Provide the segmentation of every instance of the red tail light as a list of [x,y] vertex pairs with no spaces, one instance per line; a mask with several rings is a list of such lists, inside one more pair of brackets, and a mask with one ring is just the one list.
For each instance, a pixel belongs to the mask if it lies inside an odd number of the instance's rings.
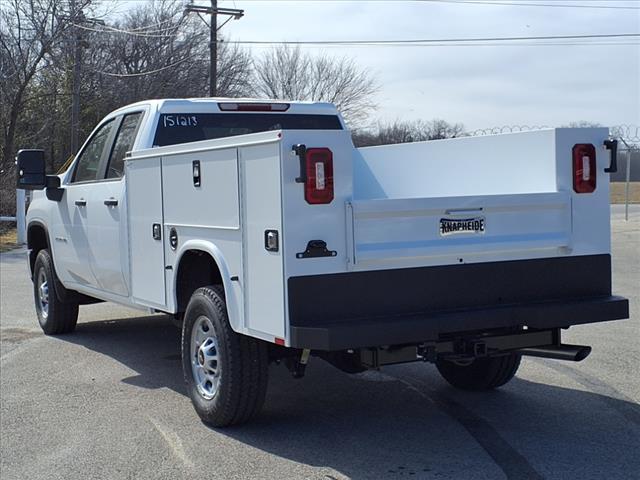
[[594,145],[590,144],[576,144],[573,148],[573,188],[576,193],[591,193],[595,190],[597,173],[596,166],[596,151]]
[[305,200],[310,204],[328,204],[333,200],[334,196],[333,163],[332,152],[327,148],[310,148],[306,150],[305,167],[306,178],[305,183]]

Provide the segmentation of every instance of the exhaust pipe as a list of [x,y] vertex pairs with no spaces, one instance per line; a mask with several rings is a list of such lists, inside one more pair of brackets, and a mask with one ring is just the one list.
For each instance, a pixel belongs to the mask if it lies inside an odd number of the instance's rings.
[[546,358],[579,362],[585,359],[591,352],[591,346],[561,344],[559,345],[554,345],[524,348],[516,351],[523,355]]

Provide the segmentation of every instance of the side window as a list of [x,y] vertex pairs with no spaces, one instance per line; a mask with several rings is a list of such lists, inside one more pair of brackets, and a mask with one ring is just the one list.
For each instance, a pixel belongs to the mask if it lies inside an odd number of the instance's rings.
[[124,166],[125,154],[132,149],[142,114],[142,112],[135,112],[137,113],[128,114],[124,116],[116,137],[115,143],[110,156],[107,172],[107,178],[119,178],[123,176],[124,170]]
[[79,182],[97,180],[99,173],[100,162],[105,145],[110,135],[115,122],[111,120],[105,124],[96,132],[80,155],[73,178],[73,182]]

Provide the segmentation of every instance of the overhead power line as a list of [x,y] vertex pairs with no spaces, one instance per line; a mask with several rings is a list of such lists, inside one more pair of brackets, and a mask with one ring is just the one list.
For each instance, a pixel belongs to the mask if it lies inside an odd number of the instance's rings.
[[[562,8],[610,9],[633,10],[640,10],[640,6],[613,4],[615,2],[626,1],[624,0],[580,0],[580,3],[559,3],[554,0],[543,3],[533,1],[507,0],[502,1],[500,0],[395,0],[395,3],[444,3],[478,5],[509,6],[522,7],[539,7]],[[327,0],[335,2],[364,3],[388,2],[388,0]],[[244,0],[245,2],[254,1],[263,3],[268,0]],[[276,2],[287,1],[298,2],[301,0],[272,0]],[[309,0],[309,3],[318,3],[325,0]],[[588,2],[599,2],[599,5],[589,5]]]
[[[395,45],[367,45],[369,44],[354,45],[353,48],[375,46],[381,48],[389,47],[398,48],[426,48],[449,47],[475,48],[494,47],[506,48],[535,47],[562,47],[567,46],[586,47],[603,46],[601,47],[612,46],[640,46],[640,41],[636,42],[588,42],[538,43],[450,43],[409,44]],[[322,48],[345,48],[345,45],[323,45]],[[270,48],[275,45],[254,45],[253,48]],[[301,47],[320,48],[318,45],[300,45]]]
[[473,5],[511,6],[522,7],[539,7],[562,8],[604,9],[640,10],[640,6],[624,5],[589,5],[583,4],[549,3],[517,2],[507,2],[487,0],[413,0],[422,2],[437,3],[466,4]]
[[161,34],[145,33],[133,31],[118,29],[114,27],[109,27],[105,25],[104,28],[100,29],[88,27],[83,25],[75,23],[72,25],[83,30],[99,33],[110,34],[125,34],[137,37],[146,38],[169,38],[176,37],[178,33],[168,34]]
[[[131,31],[140,31],[147,30],[153,28],[159,27],[160,25],[164,25],[164,24],[173,22],[175,20],[172,18],[170,18],[163,21],[156,23],[157,24],[148,25],[136,28],[132,28]],[[167,27],[166,29],[175,28],[173,27]]]
[[169,65],[156,69],[149,71],[133,73],[125,74],[114,73],[97,70],[94,70],[96,73],[108,76],[126,78],[131,77],[135,77],[153,74],[158,73],[165,70],[170,69],[186,61],[195,58],[200,54],[192,54],[173,63]]
[[342,46],[357,45],[419,45],[455,43],[498,42],[504,42],[561,40],[597,39],[612,38],[640,38],[640,33],[617,33],[615,34],[562,35],[546,36],[500,37],[468,38],[414,39],[382,40],[286,40],[281,41],[261,40],[240,40],[220,41],[217,43],[223,43],[257,45],[338,45]]

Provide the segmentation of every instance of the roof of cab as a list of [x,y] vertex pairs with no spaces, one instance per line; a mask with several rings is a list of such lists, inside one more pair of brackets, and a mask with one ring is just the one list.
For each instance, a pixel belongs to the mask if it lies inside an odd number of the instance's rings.
[[220,103],[257,103],[264,104],[275,103],[279,104],[286,103],[290,105],[286,113],[312,114],[325,114],[336,115],[338,112],[334,104],[324,102],[302,101],[291,101],[264,99],[247,98],[211,97],[207,98],[173,99],[156,99],[137,102],[120,108],[111,113],[116,114],[120,111],[139,106],[148,106],[157,111],[164,113],[217,113],[222,112],[217,105]]

